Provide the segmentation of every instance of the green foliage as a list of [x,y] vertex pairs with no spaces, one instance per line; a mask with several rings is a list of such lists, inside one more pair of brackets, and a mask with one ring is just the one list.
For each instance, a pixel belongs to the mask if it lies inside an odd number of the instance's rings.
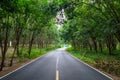
[[120,76],[120,63],[119,65],[120,61],[119,60],[120,58],[118,58],[118,55],[114,56],[111,56],[107,54],[106,55],[101,53],[89,52],[91,51],[87,52],[86,53],[86,49],[82,49],[82,50],[77,51],[73,48],[71,47],[66,49],[68,50],[66,51],[70,52],[70,54],[83,61],[88,63],[89,64],[93,65],[95,67],[103,70],[111,74],[116,74],[114,75]]
[[24,58],[28,58],[33,59],[38,57],[42,55],[47,53],[47,52],[57,48],[55,45],[51,45],[46,48],[39,48],[41,49],[37,48],[32,48],[30,57],[28,53],[28,48],[24,48],[20,54],[21,61],[23,59],[24,61]]
[[86,56],[86,54],[85,53],[81,53],[78,51],[73,51],[75,50],[71,47],[66,49],[68,50],[67,51],[71,53],[71,54],[79,59],[91,64],[95,64],[97,63],[93,60],[96,58],[98,58],[99,55],[92,55],[91,57],[91,54]]
[[38,57],[46,53],[47,53],[48,50],[43,48],[43,49],[34,48],[31,50],[31,54],[29,58],[28,51],[28,49],[27,48],[23,50],[20,55],[21,57],[19,58],[25,59],[23,58],[28,58],[33,59]]
[[64,26],[61,30],[62,36],[65,41],[66,42],[70,43],[74,48],[82,48],[80,47],[89,48],[97,52],[101,50],[107,47],[108,50],[110,55],[115,54],[114,51],[116,48],[117,50],[117,46],[120,41],[119,34],[118,30],[120,30],[116,25],[118,25],[120,20],[117,16],[119,16],[118,5],[120,5],[118,0],[113,1],[115,0],[109,1],[111,0],[105,1],[101,1],[103,0],[97,1],[92,1],[88,0],[84,1],[81,0],[77,1],[68,1],[66,0],[65,3],[67,5],[65,9],[66,15],[68,19],[67,23]]
[[36,58],[46,53],[46,50],[44,49],[32,49],[30,57],[30,59]]
[[49,50],[47,51],[52,50],[58,48],[54,45],[51,45],[47,47],[46,50]]
[[[109,52],[110,55],[119,55],[120,45],[120,17],[119,19],[120,13],[120,1],[118,0],[93,0],[95,1],[87,0],[36,0],[1,0],[0,3],[0,46],[4,51],[1,50],[3,55],[7,54],[2,52],[7,52],[8,46],[9,41],[12,41],[14,45],[15,53],[16,51],[19,56],[19,52],[21,48],[20,45],[22,45],[23,50],[20,54],[21,57],[26,57],[35,58],[44,53],[48,50],[55,49],[53,48],[60,46],[63,41],[67,43],[72,45],[72,50],[81,51],[82,54],[77,54],[75,51],[74,55],[83,60],[91,63],[96,64],[95,59],[101,59]],[[67,21],[59,31],[57,28],[55,20],[56,14],[56,13],[62,9],[66,10],[65,11],[65,14],[67,18]],[[29,44],[29,56],[27,52],[28,51],[26,48],[24,51],[24,45],[28,45]],[[32,46],[33,45],[37,45],[39,49],[32,49],[32,52],[31,50]],[[99,53],[97,54],[91,54],[94,52]],[[93,52],[89,54],[86,53],[89,52]],[[3,60],[4,62],[5,56]],[[14,53],[13,56],[11,57],[14,57]]]

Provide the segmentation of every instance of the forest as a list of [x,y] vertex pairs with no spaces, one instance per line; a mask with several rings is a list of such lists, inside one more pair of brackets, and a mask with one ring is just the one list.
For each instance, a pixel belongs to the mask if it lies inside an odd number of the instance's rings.
[[74,54],[73,55],[83,60],[84,61],[92,64],[98,68],[100,68],[105,71],[112,74],[120,75],[120,0],[74,0],[70,1],[66,1],[64,5],[64,7],[66,14],[67,17],[67,21],[61,31],[62,31],[62,37],[63,37],[65,42],[72,45],[72,47],[67,50]]
[[49,7],[53,5],[48,4],[48,1],[40,0],[39,1],[35,0],[1,0],[0,3],[0,45],[1,61],[0,70],[2,70],[5,65],[6,54],[9,62],[9,64],[7,65],[12,66],[13,62],[16,57],[21,60],[25,57],[32,58],[30,57],[32,49],[36,49],[33,52],[37,49],[37,50],[42,49],[50,49],[55,48],[59,41],[59,32],[57,32],[57,28],[55,24],[55,18],[53,18],[57,15],[54,15],[51,7]]
[[[120,0],[1,0],[0,3],[0,61],[0,71],[2,71],[4,66],[12,66],[14,62],[14,60],[18,59],[20,61],[25,58],[29,58],[33,57],[31,55],[35,56],[36,54],[33,55],[33,53],[39,53],[39,50],[39,49],[43,51],[50,50],[60,47],[61,47],[61,45],[67,44],[71,46],[66,50],[69,52],[73,55],[83,60],[84,61],[89,63],[98,68],[100,68],[109,73],[115,75],[120,76]],[[64,10],[64,15],[59,15],[63,17],[66,17],[66,20],[62,19],[60,23],[56,22],[61,20],[56,20],[56,16],[59,11],[62,11],[60,10]],[[60,29],[58,29],[57,25],[61,25]],[[7,65],[5,64],[7,59],[9,64]],[[38,51],[38,52],[34,52],[34,51]]]

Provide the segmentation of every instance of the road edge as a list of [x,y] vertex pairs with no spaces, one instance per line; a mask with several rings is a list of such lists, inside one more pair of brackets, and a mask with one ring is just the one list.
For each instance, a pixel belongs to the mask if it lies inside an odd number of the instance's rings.
[[40,58],[45,56],[51,52],[53,52],[51,51],[49,52],[48,52],[45,54],[44,54],[41,56],[31,61],[26,64],[19,67],[11,72],[8,73],[1,77],[0,78],[1,79],[13,73],[18,70],[23,68],[28,65],[39,59],[40,59]]
[[99,70],[91,66],[83,61],[72,55],[68,52],[66,50],[66,53],[78,61],[81,62],[87,66],[93,69],[103,75],[107,77],[112,80],[113,80],[111,77],[105,74]]

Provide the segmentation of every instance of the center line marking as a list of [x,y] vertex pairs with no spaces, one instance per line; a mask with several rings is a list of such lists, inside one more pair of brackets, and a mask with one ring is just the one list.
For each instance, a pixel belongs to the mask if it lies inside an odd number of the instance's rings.
[[56,80],[59,80],[59,71],[57,69],[56,74]]
[[59,70],[58,69],[59,57],[57,57],[56,66],[56,80],[59,80]]
[[59,58],[58,56],[56,63],[56,70],[58,70],[58,68]]

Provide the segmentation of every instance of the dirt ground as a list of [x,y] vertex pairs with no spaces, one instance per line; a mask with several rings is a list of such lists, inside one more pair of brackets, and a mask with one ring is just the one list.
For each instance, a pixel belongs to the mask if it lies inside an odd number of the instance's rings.
[[110,74],[106,72],[101,69],[99,69],[93,65],[92,64],[88,64],[91,66],[97,69],[103,73],[110,77],[114,80],[120,80],[120,77],[116,76],[117,75]]
[[[7,57],[11,57],[12,54],[14,50],[12,47],[9,47],[6,54]],[[0,51],[0,58],[2,56],[1,53],[1,48]]]
[[11,72],[22,66],[31,61],[33,60],[28,60],[25,62],[20,62],[15,64],[11,67],[6,67],[2,69],[4,70],[0,72],[0,77],[1,77],[9,73],[10,72]]
[[100,71],[109,76],[114,80],[120,80],[120,77],[114,76],[116,75],[109,74],[101,70]]

